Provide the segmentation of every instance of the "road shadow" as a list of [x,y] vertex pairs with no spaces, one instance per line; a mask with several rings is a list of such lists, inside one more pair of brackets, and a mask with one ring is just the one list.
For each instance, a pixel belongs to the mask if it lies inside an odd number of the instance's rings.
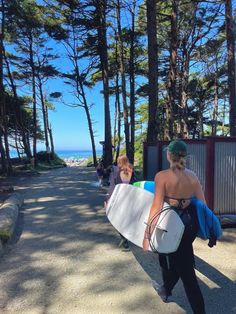
[[[22,313],[26,310],[33,313],[34,306],[38,307],[42,313],[48,313],[52,300],[57,299],[56,304],[60,304],[62,282],[69,280],[74,280],[80,284],[79,288],[72,290],[68,293],[64,290],[63,295],[66,305],[73,301],[84,302],[79,296],[91,296],[90,302],[98,307],[100,301],[101,308],[105,310],[104,301],[112,294],[111,300],[118,298],[119,313],[164,313],[161,302],[150,289],[146,289],[147,283],[139,266],[149,275],[151,288],[151,279],[161,283],[161,276],[157,254],[143,252],[141,248],[131,245],[131,253],[121,252],[118,247],[119,235],[108,222],[103,205],[106,190],[97,187],[95,171],[86,169],[66,169],[54,170],[30,180],[27,184],[23,181],[19,181],[19,191],[25,195],[25,203],[19,215],[18,227],[15,235],[9,248],[11,252],[0,259],[0,283],[2,288],[0,292],[0,311],[16,304],[20,304]],[[235,283],[197,256],[196,261],[198,271],[216,284],[212,290],[200,279],[200,285],[206,300],[207,313],[235,313]],[[187,313],[192,313],[185,295],[182,283],[178,282],[174,290],[173,297],[170,301],[176,303]],[[168,304],[164,306],[165,312],[178,313],[173,311]],[[125,254],[130,254],[133,258],[127,258]],[[108,309],[112,314],[112,304]],[[130,297],[129,291],[135,291]],[[124,300],[121,296],[128,298]],[[232,233],[229,238],[233,238]]]
[[[51,306],[52,300],[57,300],[54,306],[68,306],[76,300],[80,302],[79,306],[86,308],[87,304],[83,304],[84,300],[80,295],[91,296],[90,303],[94,303],[98,307],[100,302],[101,309],[105,309],[103,303],[107,296],[113,294],[111,300],[115,299],[123,294],[127,295],[132,288],[135,292],[125,300],[119,297],[117,302],[121,312],[130,313],[144,313],[147,308],[152,308],[151,314],[156,312],[156,299],[151,303],[145,290],[146,284],[138,266],[132,259],[125,256],[132,253],[121,252],[118,247],[119,235],[108,222],[103,206],[106,190],[96,187],[96,175],[94,170],[86,169],[64,169],[50,171],[37,177],[31,178],[26,182],[22,180],[17,183],[16,189],[25,196],[25,201],[19,216],[16,232],[8,245],[9,254],[4,254],[0,261],[0,312],[10,309],[14,312],[19,307],[22,313],[27,311],[33,313],[35,308],[40,309],[41,313],[48,313]],[[68,284],[68,292],[61,283],[76,280],[76,287],[70,291],[72,285]],[[71,313],[81,313],[73,310]],[[60,289],[66,290],[61,294]],[[55,313],[62,313],[58,309]],[[108,304],[111,308],[112,314],[112,305]],[[139,297],[136,296],[139,290]]]
[[[210,288],[203,280],[198,277],[198,281],[205,300],[206,310],[207,313],[225,313],[230,314],[236,313],[236,282],[231,280],[226,276],[218,270],[208,263],[199,257],[195,255],[196,270],[212,282],[214,287]],[[140,248],[132,244],[131,246],[131,250],[135,258],[140,265],[150,278],[150,287],[152,284],[152,279],[160,284],[161,284],[162,280],[158,258],[158,254],[151,252],[145,252]],[[180,306],[187,313],[192,313],[190,306],[186,297],[184,289],[180,279],[173,291],[173,296],[170,298],[170,302],[174,302]]]
[[[214,288],[209,288],[201,279],[201,286],[203,294],[205,299],[206,307],[210,313],[236,313],[236,281],[232,280],[214,267],[199,257],[195,256],[196,265],[196,269],[209,280],[213,282]],[[223,255],[221,258],[224,259]]]

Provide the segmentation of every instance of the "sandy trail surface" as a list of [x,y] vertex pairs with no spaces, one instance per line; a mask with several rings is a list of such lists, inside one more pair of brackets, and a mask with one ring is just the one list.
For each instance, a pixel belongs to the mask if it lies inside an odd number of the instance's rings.
[[[0,314],[47,314],[51,313],[122,314],[128,313],[139,314],[170,313],[174,314],[191,313],[181,282],[178,283],[168,304],[162,302],[152,287],[151,280],[161,281],[157,255],[152,253],[146,253],[133,245],[130,252],[124,252],[118,248],[119,237],[114,229],[107,220],[103,206],[105,191],[97,187],[95,171],[91,168],[75,167],[70,167],[48,171],[36,176],[19,179],[14,183],[15,189],[24,194],[25,202],[20,214],[15,236],[0,259]],[[224,231],[224,236],[214,249],[210,249],[205,241],[197,240],[195,246],[197,272],[205,299],[207,314],[223,313],[227,314],[236,313],[236,229],[229,229]]]

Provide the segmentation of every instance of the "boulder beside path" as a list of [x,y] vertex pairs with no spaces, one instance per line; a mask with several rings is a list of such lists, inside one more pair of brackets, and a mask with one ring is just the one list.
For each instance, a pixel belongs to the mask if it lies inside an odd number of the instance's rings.
[[7,241],[12,235],[15,229],[15,227],[19,212],[19,210],[23,203],[23,196],[19,193],[13,193],[10,197],[6,199],[4,203],[0,206],[0,253],[1,255],[2,247],[2,243]]

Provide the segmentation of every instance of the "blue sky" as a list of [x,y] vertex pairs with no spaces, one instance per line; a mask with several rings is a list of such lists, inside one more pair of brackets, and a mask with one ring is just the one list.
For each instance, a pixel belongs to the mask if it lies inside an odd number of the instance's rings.
[[[55,100],[51,99],[49,100],[55,105],[55,111],[49,110],[49,119],[52,127],[55,149],[58,150],[91,150],[91,143],[85,111],[82,107],[76,107],[74,108],[67,106],[78,102],[73,95],[73,87],[65,83],[63,78],[57,78],[55,79],[50,79],[47,83],[46,89],[45,91],[48,96],[54,92],[62,92],[62,99]],[[103,97],[100,91],[102,88],[102,84],[98,83],[93,89],[86,89],[86,93],[88,104],[95,104],[91,109],[91,114],[95,136],[96,148],[98,151],[103,147],[98,143],[104,139],[104,129],[103,127],[104,121]],[[71,69],[71,63],[66,56],[66,52],[64,46],[60,43],[50,40],[49,45],[52,48],[54,53],[61,57],[52,61],[57,70],[67,73],[70,73]],[[40,143],[37,149],[45,149],[45,143]],[[86,65],[84,61],[80,61],[81,71]]]
[[[55,107],[55,111],[49,110],[49,119],[52,128],[55,150],[91,150],[91,141],[89,133],[87,120],[84,109],[80,107],[72,108],[65,104],[75,103],[76,99],[72,93],[72,88],[67,83],[66,85],[61,77],[56,79],[50,79],[44,88],[44,92],[47,96],[47,99],[53,103]],[[93,125],[96,149],[101,151],[102,147],[99,142],[104,140],[104,101],[101,91],[103,87],[101,81],[91,89],[86,89],[87,100],[89,104],[94,104],[90,111]],[[57,54],[59,58],[50,62],[60,71],[67,73],[71,73],[71,64],[67,56],[66,50],[62,43],[51,39],[49,39],[47,43],[47,49],[52,48],[51,52]],[[32,96],[30,81],[28,84],[20,87],[18,91],[19,95],[25,95]],[[114,115],[114,97],[110,97],[110,104],[111,124],[113,129]],[[61,92],[63,95],[63,101],[49,99],[49,95],[55,92]],[[122,24],[127,26],[130,22],[130,14],[124,11],[124,16],[122,16]],[[88,60],[79,60],[81,73],[88,63]],[[37,149],[40,150],[45,150],[45,142],[38,142]],[[42,117],[40,102],[39,101],[38,108],[38,113],[40,119]],[[14,45],[9,45],[9,49],[16,53]],[[111,36],[110,31],[113,35],[113,31],[109,30],[107,36]],[[42,5],[43,0],[35,0]],[[41,45],[40,49],[44,49]],[[43,129],[42,118],[41,123]]]
[[[75,107],[73,108],[67,105],[78,103],[76,99],[73,95],[73,87],[65,83],[63,78],[58,77],[58,78],[48,80],[44,88],[44,90],[50,102],[55,106],[55,110],[49,110],[49,121],[51,124],[53,135],[55,150],[91,150],[91,143],[85,110],[81,107]],[[99,142],[104,140],[104,105],[103,96],[101,93],[102,87],[102,83],[100,82],[90,89],[86,88],[87,103],[93,105],[90,111],[93,124],[96,148],[98,151],[103,148]],[[57,43],[54,41],[50,41],[50,48],[53,48],[53,52],[61,57],[52,61],[57,70],[67,73],[70,73],[71,69],[71,64],[65,55],[66,51],[62,44]],[[55,99],[49,97],[50,94],[56,92],[62,92],[62,99],[55,100]],[[30,86],[24,86],[20,89],[20,93],[31,95]],[[45,142],[38,142],[37,149],[40,150],[45,150]],[[111,98],[111,120],[114,121],[113,102]],[[85,61],[80,61],[81,71],[86,65]],[[41,109],[39,104],[38,114],[41,115]],[[41,120],[42,129],[43,128],[42,119]]]
[[[51,124],[53,135],[55,150],[91,150],[91,142],[89,133],[87,120],[84,109],[81,107],[71,108],[65,104],[75,103],[76,99],[72,93],[72,88],[67,84],[65,84],[62,78],[49,79],[44,89],[46,95],[50,102],[52,102],[55,107],[55,111],[49,110],[49,121]],[[104,140],[104,105],[103,96],[101,93],[102,83],[98,83],[91,89],[86,89],[87,102],[94,105],[91,109],[91,117],[93,122],[93,126],[96,148],[98,151],[103,148],[99,142]],[[59,70],[69,74],[71,70],[71,64],[66,55],[66,50],[62,44],[49,39],[47,47],[53,49],[52,52],[58,55],[58,59],[49,62]],[[30,83],[19,87],[18,91],[19,95],[25,95],[32,96],[31,86]],[[49,95],[54,92],[61,92],[63,101],[49,99]],[[38,142],[37,150],[45,150],[45,142]],[[113,101],[111,97],[111,116],[112,124],[114,119]],[[41,106],[39,101],[38,108],[38,114],[40,118],[42,127],[43,130],[43,123],[41,117]],[[16,46],[8,44],[8,49],[16,54],[15,47]],[[87,61],[81,61],[80,64],[81,68],[81,72],[86,65]],[[42,4],[44,1],[38,0],[37,2]]]
[[[91,142],[89,133],[87,120],[84,109],[80,107],[72,108],[66,105],[75,102],[75,98],[72,93],[72,88],[67,84],[65,84],[62,78],[49,79],[44,88],[44,91],[48,98],[51,93],[56,92],[61,92],[63,96],[61,101],[49,99],[55,107],[55,111],[49,110],[49,121],[52,127],[55,150],[91,150]],[[102,87],[102,83],[98,83],[91,89],[86,88],[86,93],[88,104],[94,104],[91,109],[91,116],[93,124],[96,148],[98,151],[103,148],[99,142],[104,140],[104,107],[103,96],[101,93]],[[65,51],[62,45],[55,42],[56,41],[51,41],[49,46],[54,49],[52,51],[61,57],[52,62],[57,69],[70,74],[71,64],[65,56]],[[23,95],[32,96],[31,85],[17,82],[19,83],[18,90],[19,95]],[[42,129],[43,131],[43,126],[40,102],[38,103],[38,114],[40,118]],[[37,150],[45,150],[45,142],[38,142],[37,146]],[[8,50],[14,53],[16,53],[14,45],[8,45]],[[111,120],[114,121],[113,104],[111,100]],[[81,67],[85,66],[85,64],[82,60]]]
[[[57,150],[66,149],[91,150],[91,142],[88,127],[87,119],[83,108],[80,107],[76,108],[72,108],[65,105],[65,104],[54,101],[56,112],[50,111],[49,116],[52,126],[55,145]],[[96,149],[101,151],[102,147],[99,142],[104,140],[104,103],[103,96],[101,93],[102,87],[102,83],[100,82],[91,89],[86,89],[86,94],[89,104],[95,104],[91,109],[91,115],[93,122],[93,126],[95,138]],[[48,94],[59,91],[63,93],[63,100],[67,103],[73,102],[74,98],[68,85],[63,83],[63,79],[58,79],[48,81]],[[62,44],[51,40],[51,46],[54,52],[60,54],[60,58],[54,61],[56,68],[68,73],[70,72],[71,65],[69,61],[65,56],[66,51]],[[114,116],[114,98],[110,96],[110,105],[111,123],[113,128]],[[122,24],[126,25],[130,23],[130,15],[125,12],[122,16]],[[81,61],[80,64],[81,68],[85,67],[88,61]],[[44,144],[40,144],[38,147],[44,149]],[[143,2],[138,0],[137,4]],[[43,2],[38,0],[38,4]],[[109,30],[107,36],[110,37]]]
[[[54,102],[55,107],[55,111],[49,111],[49,119],[52,125],[55,146],[57,150],[67,149],[72,150],[76,149],[81,150],[91,150],[91,144],[87,120],[84,109],[80,107],[72,108],[60,102]],[[104,140],[104,130],[103,126],[104,122],[104,117],[103,98],[100,92],[101,86],[97,86],[91,90],[87,90],[87,95],[89,103],[95,103],[91,110],[91,114],[94,128],[96,147],[98,151],[102,148],[98,141]],[[69,103],[73,99],[63,81],[58,79],[56,82],[49,83],[49,85],[51,92],[58,91],[62,91],[64,95],[63,96],[65,102]]]

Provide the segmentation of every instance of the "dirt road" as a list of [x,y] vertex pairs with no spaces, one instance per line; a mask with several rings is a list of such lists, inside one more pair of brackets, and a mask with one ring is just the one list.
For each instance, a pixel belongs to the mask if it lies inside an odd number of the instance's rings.
[[[141,249],[132,246],[130,252],[123,252],[118,248],[119,238],[116,232],[107,220],[103,208],[104,190],[99,189],[96,185],[96,177],[93,169],[79,167],[58,169],[46,172],[34,177],[21,180],[15,188],[24,194],[25,204],[21,211],[15,240],[8,247],[4,255],[0,259],[0,314],[54,314],[59,313],[84,314],[143,314],[170,313],[174,314],[191,313],[181,282],[176,287],[171,300],[167,305],[162,302],[152,287],[150,279],[160,281],[160,274],[156,255],[151,253],[143,253]],[[212,314],[223,313],[227,314],[236,313],[236,252],[235,248],[236,234],[235,229],[231,229],[224,232],[223,240],[213,249],[208,248],[207,243],[197,239],[195,245],[196,261],[201,288],[205,296],[207,313]]]

